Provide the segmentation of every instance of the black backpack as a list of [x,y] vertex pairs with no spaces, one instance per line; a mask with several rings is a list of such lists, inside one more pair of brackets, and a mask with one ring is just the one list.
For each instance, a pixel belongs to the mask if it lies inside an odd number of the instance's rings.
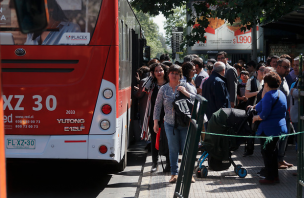
[[191,118],[192,108],[193,108],[193,104],[190,100],[190,98],[189,98],[180,92],[177,93],[180,93],[176,97],[173,103],[173,105],[175,112],[175,128],[177,128],[177,126],[186,127],[188,126]]
[[[254,92],[258,91],[257,82],[257,80],[255,76],[251,81],[251,88],[250,92]],[[251,106],[255,105],[257,100],[257,96],[253,96],[255,97],[248,98],[246,106],[251,105]]]

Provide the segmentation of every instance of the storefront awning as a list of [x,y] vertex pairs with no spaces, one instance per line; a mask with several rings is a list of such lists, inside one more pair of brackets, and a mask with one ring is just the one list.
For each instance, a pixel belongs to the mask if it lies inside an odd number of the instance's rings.
[[267,28],[278,29],[293,32],[302,35],[304,35],[304,5],[303,5],[297,10],[289,13],[283,16],[276,21],[275,21],[265,24],[260,25],[265,28]]

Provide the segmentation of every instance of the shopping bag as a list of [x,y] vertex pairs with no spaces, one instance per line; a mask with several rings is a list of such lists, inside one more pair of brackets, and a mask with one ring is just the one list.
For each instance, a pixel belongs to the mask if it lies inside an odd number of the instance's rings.
[[155,147],[158,151],[159,149],[159,142],[160,138],[161,128],[159,128],[156,138]]

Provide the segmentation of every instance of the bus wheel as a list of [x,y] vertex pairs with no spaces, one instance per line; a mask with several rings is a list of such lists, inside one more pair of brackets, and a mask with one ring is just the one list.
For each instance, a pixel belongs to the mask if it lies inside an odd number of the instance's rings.
[[128,134],[126,131],[125,140],[125,147],[124,156],[120,162],[120,163],[117,164],[117,170],[120,172],[124,170],[127,165],[127,158],[128,142]]

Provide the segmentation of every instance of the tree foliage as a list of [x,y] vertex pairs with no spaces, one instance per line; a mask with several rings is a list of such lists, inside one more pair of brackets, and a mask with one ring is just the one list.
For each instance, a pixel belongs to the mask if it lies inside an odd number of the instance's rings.
[[[207,0],[203,1],[195,1],[192,8],[188,8],[186,12],[190,15],[190,19],[187,23],[187,26],[192,27],[197,24],[192,30],[191,33],[185,36],[185,40],[190,47],[197,41],[205,41],[204,35],[205,31],[209,24],[208,18],[212,17],[216,19],[216,17],[227,20],[231,25],[237,18],[241,19],[242,30],[244,31],[251,28],[253,24],[259,24],[277,20],[285,14],[295,10],[300,6],[304,4],[304,0],[224,0],[220,1],[214,0]],[[152,15],[156,15],[162,12],[167,19],[174,13],[174,9],[185,5],[191,1],[189,0],[133,0],[131,4],[137,9],[145,13],[148,13]],[[216,7],[216,9],[212,11],[211,7]]]
[[171,46],[171,42],[172,30],[174,27],[183,27],[185,32],[187,26],[186,15],[186,7],[184,4],[184,6],[173,9],[173,14],[168,16],[164,24],[165,33],[166,43]]
[[149,46],[150,46],[151,54],[151,58],[157,57],[157,54],[161,54],[165,52],[165,47],[166,47],[162,41],[164,40],[163,36],[159,33],[159,29],[157,24],[155,23],[150,15],[146,13],[146,14],[140,11],[136,11],[136,9],[134,9],[134,11],[141,25],[144,32],[144,35],[146,39],[148,47]]

